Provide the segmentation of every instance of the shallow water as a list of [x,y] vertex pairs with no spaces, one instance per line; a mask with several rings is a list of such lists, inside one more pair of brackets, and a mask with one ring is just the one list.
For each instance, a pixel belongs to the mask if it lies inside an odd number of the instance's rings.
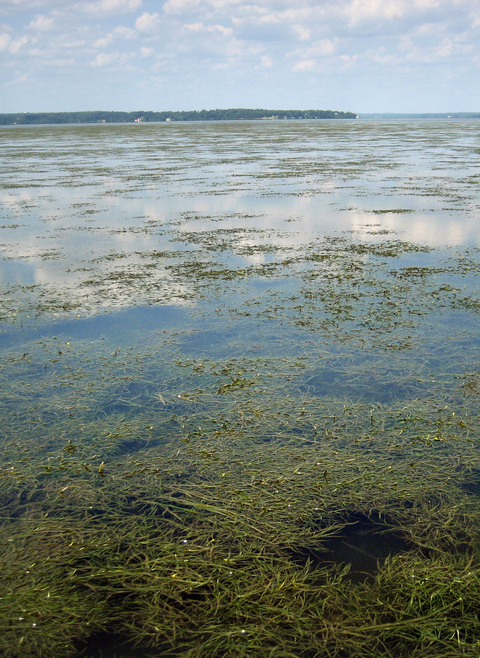
[[[0,330],[3,511],[7,538],[21,521],[34,533],[37,515],[66,520],[113,513],[107,487],[122,514],[148,519],[157,485],[143,473],[152,468],[182,489],[231,477],[231,500],[246,483],[273,476],[287,452],[305,450],[300,474],[322,463],[316,482],[329,501],[328,519],[366,518],[367,510],[389,515],[389,528],[416,491],[428,501],[440,478],[452,495],[475,500],[476,488],[468,485],[468,472],[477,472],[480,329],[480,128],[476,121],[327,121],[24,127],[0,128],[3,164],[0,180],[1,288]],[[356,564],[356,553],[338,535],[325,561]],[[298,516],[281,518],[287,526],[308,509],[315,516],[314,498],[297,496]],[[67,498],[84,487],[88,497]],[[72,638],[85,639],[87,631],[72,631]],[[237,474],[228,475],[236,462],[244,464]],[[382,548],[371,564],[389,553]],[[364,541],[350,532],[348,542]]]

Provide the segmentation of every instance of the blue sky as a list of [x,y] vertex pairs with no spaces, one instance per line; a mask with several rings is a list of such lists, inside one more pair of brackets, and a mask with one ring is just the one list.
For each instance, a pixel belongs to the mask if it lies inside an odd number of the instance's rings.
[[181,110],[238,107],[259,107],[273,109],[337,109],[358,112],[425,112],[480,111],[480,0],[168,0],[162,3],[149,0],[0,0],[0,112],[97,110]]

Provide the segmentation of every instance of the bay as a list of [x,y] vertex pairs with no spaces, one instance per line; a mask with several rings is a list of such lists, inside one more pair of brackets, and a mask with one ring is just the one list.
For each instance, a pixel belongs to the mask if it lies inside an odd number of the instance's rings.
[[2,304],[0,308],[1,470],[3,572],[0,604],[1,646],[6,656],[303,656],[439,655],[440,650],[475,656],[478,628],[479,412],[480,131],[476,120],[341,120],[5,127],[1,129],[0,218]]

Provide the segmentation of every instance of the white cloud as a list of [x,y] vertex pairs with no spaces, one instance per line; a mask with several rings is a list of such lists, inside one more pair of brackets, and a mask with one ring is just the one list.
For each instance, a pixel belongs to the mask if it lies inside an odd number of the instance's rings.
[[181,13],[185,11],[190,11],[200,6],[203,0],[167,0],[163,6],[163,11],[168,14],[176,14]]
[[97,0],[99,1],[77,5],[77,8],[83,11],[93,14],[113,14],[136,11],[141,8],[143,4],[142,0]]
[[148,12],[144,12],[135,22],[135,28],[140,32],[153,32],[159,27],[160,23],[160,16],[158,13],[150,14]]
[[112,53],[100,53],[91,63],[91,67],[101,67],[109,65],[116,62],[120,59],[121,54],[117,51]]
[[167,59],[163,59],[158,61],[151,67],[153,72],[160,72],[166,70],[170,67],[170,63]]
[[136,34],[135,30],[132,29],[121,25],[114,28],[113,33],[114,36],[118,36],[126,39],[130,39],[134,37]]
[[297,35],[298,39],[302,41],[310,39],[310,31],[308,28],[301,25],[293,25],[292,28],[293,32]]
[[47,31],[51,29],[53,24],[53,18],[48,18],[43,15],[38,15],[34,21],[29,24],[28,28],[34,30]]
[[405,61],[414,62],[418,64],[430,64],[445,60],[454,60],[459,57],[461,58],[473,56],[473,46],[469,43],[462,43],[461,40],[448,37],[443,37],[440,41],[432,44],[428,43],[423,45],[414,43],[412,40],[403,40],[399,46],[399,51],[403,53]]
[[99,39],[94,42],[93,47],[103,49],[110,45],[113,41],[113,37],[112,34],[108,34],[107,36]]
[[154,49],[152,48],[141,47],[140,50],[140,55],[143,59],[144,58],[150,57],[154,55]]
[[24,44],[28,42],[28,37],[23,36],[16,40],[12,40],[11,36],[7,33],[2,33],[0,36],[0,52],[8,51],[11,53],[15,54]]
[[315,68],[316,63],[315,60],[301,60],[296,63],[291,69],[295,72],[301,72],[310,71]]
[[37,8],[42,8],[49,5],[54,4],[55,0],[1,0],[0,5],[0,12],[5,13],[11,13],[14,11],[27,11],[31,9]]
[[107,67],[112,65],[117,66],[121,65],[123,68],[127,67],[129,59],[136,57],[136,53],[129,53],[116,51],[111,53],[100,53],[89,65],[95,68],[100,68]]
[[9,45],[10,45],[11,39],[10,35],[6,33],[2,33],[4,34],[0,34],[0,51],[4,51],[8,49]]
[[136,34],[135,30],[128,28],[124,26],[117,26],[109,33],[104,37],[102,37],[96,40],[93,45],[94,48],[104,49],[111,45],[116,38],[121,38],[128,39],[133,38]]
[[360,58],[358,54],[352,56],[348,55],[340,55],[339,59],[342,63],[343,67],[343,70],[346,70],[356,65]]
[[415,26],[411,31],[412,34],[416,36],[429,37],[438,35],[439,30],[443,26],[440,26],[436,23],[425,23],[420,25]]
[[267,68],[271,68],[273,64],[272,60],[270,57],[266,56],[262,56],[261,59],[261,63],[262,67]]
[[10,52],[14,53],[18,52],[19,49],[29,41],[28,37],[24,35],[25,36],[23,36],[16,40],[12,41],[9,48]]
[[229,37],[233,36],[233,28],[226,28],[225,26],[217,24],[211,25],[206,25],[203,23],[195,23],[193,24],[188,24],[184,26],[187,30],[198,33],[201,32],[218,32],[224,35]]
[[369,59],[377,64],[390,67],[397,65],[401,63],[401,59],[397,55],[393,54],[386,54],[385,49],[381,47],[376,51],[369,49],[365,54],[365,59]]
[[185,25],[185,27],[186,29],[191,31],[198,32],[202,30],[204,26],[204,24],[200,22],[200,23],[189,24]]
[[208,28],[208,30],[214,32],[216,31],[221,33],[226,36],[232,36],[233,32],[232,28],[227,28],[221,25],[213,25]]
[[362,21],[382,18],[393,19],[402,17],[406,10],[406,2],[403,0],[354,0],[344,8],[345,13],[349,20],[350,24],[354,24]]
[[277,25],[294,32],[300,40],[306,40],[322,33],[326,35],[363,32],[366,28],[380,35],[385,29],[390,33],[403,29],[406,22],[412,25],[422,18],[432,17],[436,20],[445,15],[451,16],[458,12],[470,15],[470,25],[475,19],[473,12],[478,0],[311,0],[298,2],[291,0],[259,0],[247,3],[240,0],[167,0],[162,9],[167,14],[184,14],[197,17],[202,22],[207,23],[215,16],[215,22],[227,20],[238,26],[242,25],[251,33],[259,34],[259,27],[263,25]]
[[422,16],[432,17],[439,21],[442,17],[447,17],[450,21],[456,14],[463,13],[464,15],[471,14],[474,10],[475,5],[478,5],[478,0],[348,0],[341,9],[343,15],[346,19],[350,28],[358,27],[364,24],[376,25],[377,29],[381,29],[383,23],[386,27],[396,21],[398,29],[405,22],[412,24],[422,21]]
[[328,58],[335,54],[338,49],[339,41],[338,39],[323,39],[315,42],[306,48],[298,48],[285,56],[288,58],[292,58],[297,59],[297,63],[293,67],[293,71],[302,71],[314,69],[316,67],[318,58]]
[[329,40],[331,39],[324,39],[318,41],[313,44],[309,50],[313,55],[313,53],[320,56],[327,56],[332,55],[335,51],[337,47],[338,39]]

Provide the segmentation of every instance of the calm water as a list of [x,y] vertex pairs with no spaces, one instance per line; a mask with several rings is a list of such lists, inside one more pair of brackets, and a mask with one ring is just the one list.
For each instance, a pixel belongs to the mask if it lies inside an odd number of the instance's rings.
[[[4,284],[54,285],[80,296],[88,271],[102,277],[116,264],[113,258],[126,259],[122,264],[141,262],[141,257],[154,250],[183,248],[187,233],[219,229],[243,230],[240,246],[261,240],[287,249],[324,235],[345,231],[365,233],[372,227],[399,233],[402,239],[438,246],[476,245],[480,242],[478,184],[480,153],[478,126],[474,121],[343,122],[226,123],[177,125],[12,127],[1,129],[2,166],[1,193],[2,250],[1,279]],[[248,263],[265,262],[266,256],[257,253],[243,259]]]
[[[175,341],[182,354],[227,358],[252,353],[277,357],[284,351],[316,360],[319,340],[339,368],[352,357],[359,364],[377,357],[365,353],[365,347],[382,350],[391,342],[422,349],[421,361],[436,357],[453,333],[462,332],[462,340],[477,350],[476,307],[478,248],[480,244],[480,130],[476,121],[428,121],[366,121],[64,126],[3,128],[0,134],[3,161],[0,198],[2,247],[0,271],[4,299],[0,343],[9,349],[46,336],[109,342],[113,347],[147,345],[163,330],[189,332]],[[329,367],[322,386],[311,363],[302,388],[317,393],[334,390],[360,401],[375,400],[356,379],[351,382]],[[393,390],[379,395],[385,402],[396,395]],[[390,255],[383,246],[394,244]]]
[[[35,474],[69,457],[68,468],[120,474],[126,463],[146,464],[208,434],[241,451],[247,416],[250,442],[312,446],[321,434],[322,446],[339,465],[356,459],[357,439],[370,463],[400,470],[418,462],[425,487],[437,464],[454,474],[463,463],[476,468],[480,382],[480,292],[480,123],[473,121],[407,121],[278,122],[17,127],[1,128],[0,220],[1,260],[0,358],[2,363],[2,471],[7,493],[40,478]],[[3,502],[7,536],[23,512],[9,493]],[[103,641],[88,655],[115,655]],[[51,491],[70,487],[63,469]],[[339,561],[348,561],[348,550],[343,547]],[[37,511],[50,509],[42,498]],[[33,497],[28,514],[37,513]]]

